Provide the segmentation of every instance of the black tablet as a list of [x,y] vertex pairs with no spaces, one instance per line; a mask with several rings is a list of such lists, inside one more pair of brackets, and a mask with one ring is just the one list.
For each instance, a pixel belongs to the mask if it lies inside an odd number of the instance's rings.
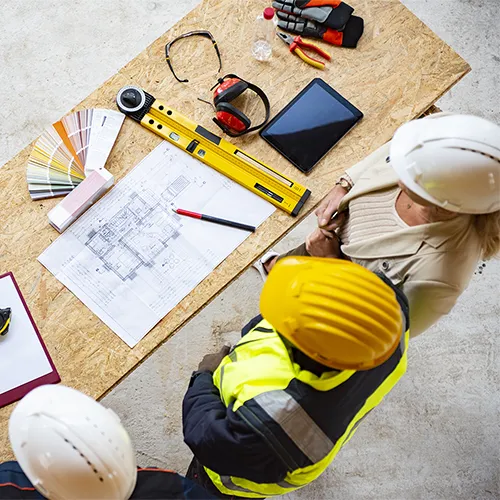
[[286,158],[304,173],[309,173],[319,160],[362,118],[364,114],[321,79],[316,78],[295,97],[282,111],[277,114],[265,128],[261,130],[260,135]]

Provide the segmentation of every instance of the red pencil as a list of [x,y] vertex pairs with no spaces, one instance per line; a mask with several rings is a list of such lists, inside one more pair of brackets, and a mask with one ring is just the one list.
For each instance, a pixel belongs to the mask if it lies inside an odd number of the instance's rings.
[[222,225],[253,232],[257,229],[253,226],[248,225],[208,215],[177,208],[172,210],[178,214],[193,218],[203,220]]

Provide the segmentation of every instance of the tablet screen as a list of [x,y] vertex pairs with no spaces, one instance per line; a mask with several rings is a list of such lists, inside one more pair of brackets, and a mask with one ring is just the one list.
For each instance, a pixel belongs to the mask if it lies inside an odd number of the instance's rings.
[[286,107],[277,115],[260,134],[266,140],[303,172],[309,172],[314,166],[362,117],[362,113],[322,80],[315,79]]

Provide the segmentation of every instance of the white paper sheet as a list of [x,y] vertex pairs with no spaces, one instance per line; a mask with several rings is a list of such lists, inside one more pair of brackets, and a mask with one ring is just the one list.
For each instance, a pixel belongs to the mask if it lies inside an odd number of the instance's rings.
[[172,211],[173,206],[258,226],[276,209],[269,203],[165,141],[154,150],[102,199],[61,236],[39,257],[39,261],[132,348],[174,307],[221,262],[249,236],[248,232],[211,223],[179,216]]
[[51,367],[19,295],[10,275],[0,278],[0,308],[11,308],[11,323],[7,334],[0,337],[0,394],[4,393],[52,372]]

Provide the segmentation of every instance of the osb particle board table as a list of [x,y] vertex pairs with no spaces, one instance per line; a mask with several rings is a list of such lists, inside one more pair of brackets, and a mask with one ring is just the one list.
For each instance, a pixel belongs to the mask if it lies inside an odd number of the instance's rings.
[[[209,29],[216,38],[223,57],[223,72],[235,73],[262,87],[270,98],[274,115],[314,77],[320,76],[365,113],[365,118],[306,178],[255,134],[233,141],[254,155],[305,185],[313,192],[298,218],[292,218],[279,210],[222,263],[153,329],[134,349],[130,349],[88,309],[37,262],[37,258],[58,235],[48,224],[47,213],[57,201],[32,202],[29,196],[24,176],[30,145],[0,169],[0,272],[13,271],[64,383],[97,398],[107,392],[241,273],[258,257],[284,235],[312,210],[331,188],[337,175],[388,140],[399,125],[420,115],[470,70],[469,65],[397,0],[351,0],[351,4],[365,20],[365,32],[356,50],[323,45],[333,56],[324,72],[317,71],[289,52],[286,45],[276,39],[272,61],[264,63],[255,62],[250,54],[255,17],[270,1],[206,0],[83,101],[77,108],[104,107],[115,109],[114,98],[121,87],[128,84],[138,85],[218,135],[209,106],[197,100],[199,96],[209,98],[208,89],[215,83],[217,66],[215,52],[208,40],[189,39],[176,46],[172,56],[177,74],[190,79],[188,84],[177,83],[171,74],[164,59],[164,44],[175,36],[194,29]],[[127,118],[107,166],[118,180],[122,177],[160,142],[159,138]],[[0,409],[0,460],[11,458],[7,435],[7,421],[13,406]]]

